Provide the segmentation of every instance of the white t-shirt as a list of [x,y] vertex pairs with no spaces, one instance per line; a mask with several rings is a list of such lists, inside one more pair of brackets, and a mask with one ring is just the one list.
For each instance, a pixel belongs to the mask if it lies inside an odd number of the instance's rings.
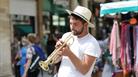
[[[74,39],[73,38],[73,43],[70,44],[70,48],[73,53],[81,60],[83,60],[84,56],[84,54],[91,55],[89,56],[99,57],[101,53],[100,47],[98,43],[94,37],[90,34],[87,34],[87,35],[81,38],[77,38],[76,36],[72,35]],[[58,77],[91,77],[91,75],[94,64],[93,64],[88,72],[84,75],[79,72],[75,67],[71,61],[67,56],[64,56],[63,55],[62,60],[58,73]],[[67,33],[66,33],[63,35],[62,40],[63,40],[71,33],[69,32]]]

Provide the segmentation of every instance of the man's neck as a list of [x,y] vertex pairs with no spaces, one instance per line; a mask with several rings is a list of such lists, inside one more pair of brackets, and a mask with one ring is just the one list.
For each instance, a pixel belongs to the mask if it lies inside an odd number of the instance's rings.
[[81,38],[88,34],[88,32],[84,32],[86,33],[83,33],[77,36],[79,38]]

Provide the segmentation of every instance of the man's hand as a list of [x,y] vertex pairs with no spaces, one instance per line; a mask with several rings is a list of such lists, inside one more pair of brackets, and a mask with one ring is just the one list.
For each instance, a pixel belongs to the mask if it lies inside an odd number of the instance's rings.
[[59,40],[56,44],[55,46],[56,48],[57,49],[62,46],[63,46],[58,52],[57,54],[61,56],[68,56],[70,52],[70,49],[68,45],[66,43],[63,47],[64,42],[61,40]]

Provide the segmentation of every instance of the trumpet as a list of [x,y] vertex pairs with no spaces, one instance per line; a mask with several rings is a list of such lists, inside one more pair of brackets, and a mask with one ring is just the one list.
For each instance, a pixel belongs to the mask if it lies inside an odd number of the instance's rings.
[[[49,65],[50,65],[54,64],[57,59],[58,58],[59,58],[58,52],[67,44],[67,45],[71,44],[72,41],[72,44],[74,40],[73,38],[72,33],[68,35],[66,39],[65,39],[63,44],[58,48],[55,49],[50,55],[51,56],[48,56],[47,60],[43,61],[41,61],[40,60],[39,65],[43,70],[48,71],[49,69]],[[73,40],[71,41],[69,40],[71,40],[72,37]]]

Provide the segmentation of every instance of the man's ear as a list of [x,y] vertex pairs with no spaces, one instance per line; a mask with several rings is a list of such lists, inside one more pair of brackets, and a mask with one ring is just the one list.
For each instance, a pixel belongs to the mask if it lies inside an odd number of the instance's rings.
[[86,22],[83,24],[86,26],[88,26],[88,23]]

